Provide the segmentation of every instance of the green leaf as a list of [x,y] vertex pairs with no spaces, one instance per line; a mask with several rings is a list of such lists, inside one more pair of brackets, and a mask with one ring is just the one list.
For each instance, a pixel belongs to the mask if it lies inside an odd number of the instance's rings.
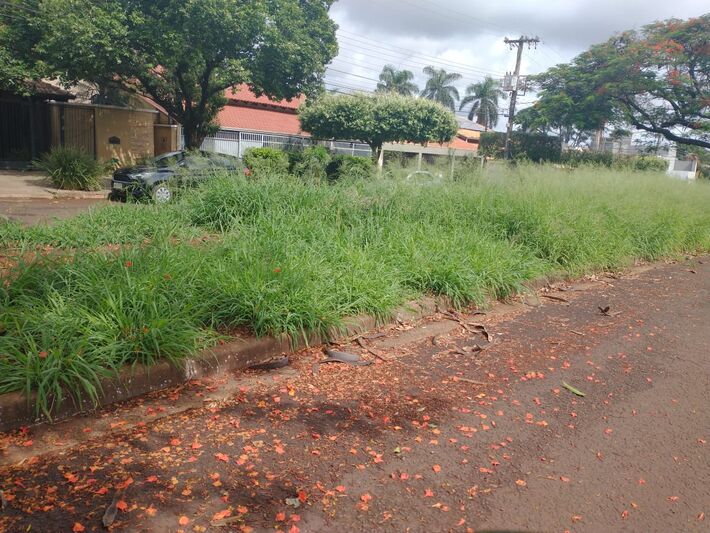
[[586,394],[574,387],[563,381],[562,383],[563,387],[571,392],[576,395],[581,397],[585,397],[587,395]]

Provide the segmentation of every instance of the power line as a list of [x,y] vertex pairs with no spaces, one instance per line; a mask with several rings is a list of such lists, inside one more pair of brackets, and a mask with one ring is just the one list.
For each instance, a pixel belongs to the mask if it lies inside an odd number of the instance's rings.
[[[352,65],[366,70],[370,70],[379,74],[382,70],[372,67],[376,64],[384,65],[391,64],[399,68],[404,68],[416,73],[421,73],[425,67],[432,66],[449,71],[456,71],[462,74],[465,78],[475,80],[481,80],[488,76],[495,78],[500,78],[504,75],[502,73],[484,74],[451,67],[436,61],[414,60],[407,59],[400,56],[386,55],[381,55],[373,53],[368,50],[362,50],[343,48],[338,56],[333,61]],[[368,64],[366,65],[362,64],[363,57]]]
[[379,83],[380,80],[348,72],[332,68],[333,67],[327,67],[328,70],[338,73],[353,77],[364,79],[369,81],[373,81]]
[[[505,32],[506,29],[488,21],[474,17],[469,14],[454,10],[450,8],[446,8],[447,11],[454,14],[468,18],[478,23],[482,23],[497,27],[498,31],[494,32],[497,36],[500,32]],[[407,0],[399,0],[399,2],[426,11],[442,18],[444,17],[441,11]],[[493,30],[482,29],[480,30],[488,33],[494,33]]]
[[[494,35],[500,35],[501,32],[507,31],[504,27],[478,18],[466,13],[448,8],[446,8],[446,12],[462,17],[467,18],[480,24],[481,23],[496,27],[499,31],[494,32],[494,31],[479,27],[477,30]],[[429,12],[443,20],[450,22],[451,18],[442,12],[417,3],[414,3],[410,0],[399,0],[400,2],[425,11]],[[544,67],[533,58],[529,58],[532,62],[542,69]],[[518,31],[513,28],[508,28],[508,30],[512,29],[518,33]]]
[[400,54],[405,54],[412,58],[432,62],[432,61],[442,65],[483,73],[502,74],[501,72],[443,59],[433,56],[378,40],[368,37],[361,36],[345,30],[339,29],[338,32],[343,34],[342,38],[356,42],[358,46],[363,46],[373,49],[379,53],[382,53],[382,48]]
[[[463,17],[478,23],[482,23],[491,26],[504,33],[512,30],[516,33],[520,34],[524,33],[518,28],[514,28],[510,27],[506,28],[498,24],[474,16],[468,13],[450,8],[445,8],[448,12],[458,16]],[[419,0],[414,3],[414,0],[399,0],[399,1],[433,13],[440,17],[443,16],[441,12],[419,4]],[[565,60],[565,56],[547,43],[545,42],[547,48],[556,54],[563,60]],[[481,31],[489,33],[494,33],[490,30],[481,29]],[[544,50],[543,54],[547,55]]]
[[[344,50],[350,54],[359,54],[371,62],[368,66],[358,62],[359,58],[344,54],[342,49],[340,54],[332,61],[340,62],[379,74],[382,68],[376,68],[370,65],[379,63],[383,65],[392,64],[400,68],[406,68],[416,72],[420,72],[427,66],[444,67],[432,61],[424,62],[418,64],[399,57],[391,56],[385,56],[379,57],[375,55],[371,55],[366,51],[362,52],[358,51]],[[486,75],[460,70],[464,77],[477,80],[483,79]],[[502,75],[493,75],[493,77],[502,77]]]

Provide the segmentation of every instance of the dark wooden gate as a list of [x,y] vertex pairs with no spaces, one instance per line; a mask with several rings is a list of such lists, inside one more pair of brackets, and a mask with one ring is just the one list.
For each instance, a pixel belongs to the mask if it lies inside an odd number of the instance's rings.
[[91,155],[96,155],[95,137],[95,109],[90,107],[83,107],[71,105],[57,104],[52,104],[52,122],[56,126],[52,128],[52,145],[70,147],[84,152]]

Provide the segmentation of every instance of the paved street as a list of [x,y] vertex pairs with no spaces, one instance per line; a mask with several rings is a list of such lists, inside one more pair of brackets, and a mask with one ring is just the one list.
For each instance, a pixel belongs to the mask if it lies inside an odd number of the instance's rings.
[[697,532],[710,530],[710,411],[710,259],[705,258],[564,284],[514,304],[496,306],[488,315],[454,315],[384,330],[386,335],[357,342],[338,349],[360,353],[376,364],[361,368],[336,364],[313,366],[323,356],[317,348],[296,354],[291,367],[270,373],[243,373],[195,383],[93,415],[46,427],[28,429],[0,438],[0,484],[5,502],[0,514],[0,531],[101,531],[105,512],[115,531],[239,531],[342,532],[404,531]]

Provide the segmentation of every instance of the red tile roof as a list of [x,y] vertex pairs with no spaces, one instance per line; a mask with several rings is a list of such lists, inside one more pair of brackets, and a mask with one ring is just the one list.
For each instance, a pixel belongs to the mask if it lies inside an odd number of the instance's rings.
[[305,96],[301,95],[295,98],[288,100],[278,100],[274,101],[266,96],[262,96],[258,97],[250,90],[246,84],[242,84],[232,89],[226,89],[225,94],[226,98],[232,103],[242,104],[263,105],[271,107],[276,107],[295,110],[305,101]]
[[294,135],[308,135],[302,132],[301,133],[300,122],[297,115],[292,112],[288,112],[235,105],[226,105],[218,115],[218,122],[221,127],[255,131],[267,133],[274,133]]
[[469,143],[464,140],[459,138],[460,137],[456,137],[448,144],[451,148],[464,150],[477,151],[478,149],[478,144]]
[[221,127],[261,132],[294,135],[308,135],[300,131],[300,124],[296,112],[297,108],[305,101],[305,95],[289,100],[274,101],[265,96],[258,97],[243,83],[234,89],[227,89],[224,93],[229,102],[219,113],[217,121]]
[[469,143],[457,137],[456,136],[453,140],[446,144],[429,142],[427,146],[438,148],[452,149],[473,151],[474,152],[478,150],[478,145],[476,144]]

